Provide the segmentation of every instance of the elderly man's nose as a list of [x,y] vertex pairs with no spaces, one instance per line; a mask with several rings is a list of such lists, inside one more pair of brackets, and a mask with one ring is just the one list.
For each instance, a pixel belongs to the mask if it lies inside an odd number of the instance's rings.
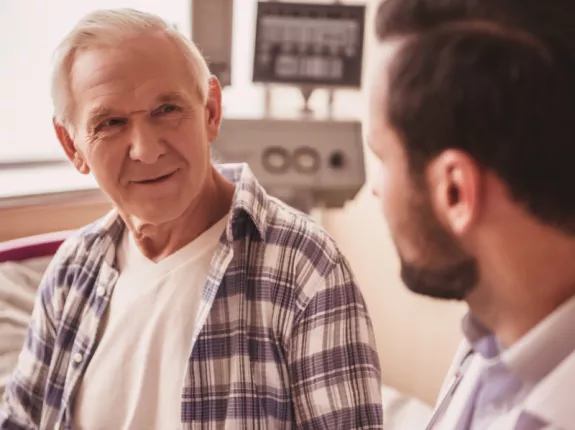
[[166,149],[159,136],[144,127],[134,127],[131,137],[130,158],[136,161],[139,161],[145,164],[153,164],[164,154]]

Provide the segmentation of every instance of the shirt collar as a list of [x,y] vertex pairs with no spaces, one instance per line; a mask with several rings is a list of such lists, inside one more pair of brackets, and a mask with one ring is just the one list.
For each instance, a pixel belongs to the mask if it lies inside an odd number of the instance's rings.
[[487,328],[472,314],[469,313],[463,317],[462,328],[464,336],[475,352],[479,353],[485,360],[495,359],[499,357],[501,350],[500,346],[492,332]]
[[575,327],[575,296],[557,309],[514,344],[506,349],[502,348],[495,336],[470,313],[465,316],[462,323],[464,335],[474,350],[488,360],[499,360],[523,381],[532,384],[536,384],[540,381],[571,353],[575,351],[575,336],[573,336],[573,327]]
[[522,379],[533,383],[537,383],[550,373],[561,362],[575,350],[575,338],[573,334],[575,326],[575,296],[562,305],[509,348],[502,353],[502,358],[513,371]]
[[215,166],[222,176],[236,185],[236,188],[230,213],[230,219],[226,230],[227,234],[227,238],[229,242],[239,239],[245,234],[245,222],[251,222],[258,232],[262,240],[266,238],[267,226],[269,197],[266,192],[257,180],[248,165],[244,163],[236,164],[221,164]]

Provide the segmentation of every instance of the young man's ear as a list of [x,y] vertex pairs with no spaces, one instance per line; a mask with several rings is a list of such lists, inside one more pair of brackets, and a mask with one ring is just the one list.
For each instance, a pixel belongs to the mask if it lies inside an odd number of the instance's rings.
[[446,150],[434,159],[431,166],[435,192],[433,196],[434,205],[451,230],[456,235],[462,235],[468,230],[478,216],[480,200],[481,176],[480,171],[475,161],[464,152],[456,150]]
[[54,118],[53,119],[53,124],[55,132],[60,143],[63,149],[69,160],[73,163],[75,167],[80,173],[84,174],[88,174],[90,171],[88,166],[83,158],[82,154],[78,152],[75,146],[74,142],[69,133],[67,129]]
[[220,83],[214,75],[209,78],[208,91],[208,95],[206,105],[208,136],[210,142],[213,142],[217,138],[222,117],[222,96]]

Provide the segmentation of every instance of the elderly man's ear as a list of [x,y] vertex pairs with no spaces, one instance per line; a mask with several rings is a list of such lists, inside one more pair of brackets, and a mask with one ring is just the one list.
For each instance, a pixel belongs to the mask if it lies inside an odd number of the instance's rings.
[[213,142],[217,138],[222,118],[222,93],[221,86],[218,80],[215,76],[211,76],[209,79],[207,103],[206,102],[207,116],[207,129],[209,142]]
[[65,152],[70,161],[74,164],[75,168],[82,174],[88,174],[90,170],[81,153],[77,150],[73,140],[70,135],[67,129],[54,118],[53,120],[53,124],[57,137]]

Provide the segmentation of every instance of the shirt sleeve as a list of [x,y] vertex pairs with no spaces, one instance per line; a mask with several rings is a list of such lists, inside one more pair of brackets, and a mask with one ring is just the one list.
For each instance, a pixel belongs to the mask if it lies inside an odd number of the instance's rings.
[[372,325],[364,300],[346,260],[340,257],[297,320],[291,336],[289,351],[289,366],[294,406],[298,427],[302,429],[383,429],[383,413],[381,399],[381,374]]
[[54,257],[41,282],[35,301],[24,346],[19,356],[16,368],[12,374],[5,391],[3,401],[0,410],[0,429],[5,430],[35,429],[39,428],[42,414],[48,372],[53,353],[56,334],[56,328],[54,307],[57,279],[56,274],[58,269],[56,263],[59,259]]

